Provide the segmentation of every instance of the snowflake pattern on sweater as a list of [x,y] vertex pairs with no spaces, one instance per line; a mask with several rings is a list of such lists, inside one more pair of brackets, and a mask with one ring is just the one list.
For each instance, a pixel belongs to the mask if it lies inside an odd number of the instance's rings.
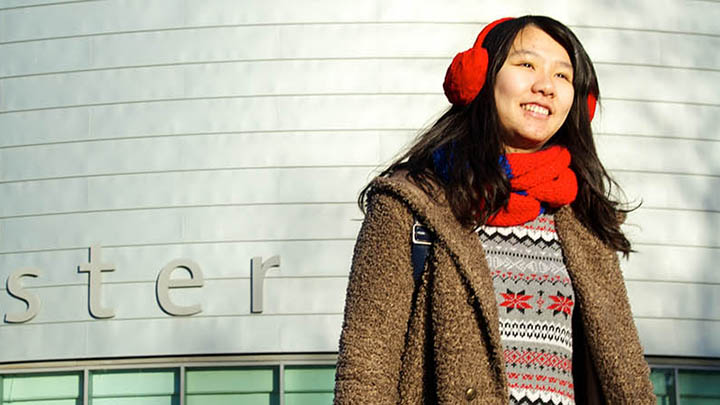
[[562,249],[555,230],[554,217],[549,214],[542,214],[535,219],[522,225],[504,227],[482,226],[477,229],[492,275],[499,311],[500,330],[506,365],[511,405],[575,405],[572,375],[572,334],[571,323],[575,300],[571,282],[563,258]]

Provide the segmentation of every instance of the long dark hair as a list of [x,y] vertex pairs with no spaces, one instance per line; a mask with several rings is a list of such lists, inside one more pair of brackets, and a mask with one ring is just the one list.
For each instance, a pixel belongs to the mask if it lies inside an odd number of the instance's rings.
[[[502,22],[489,32],[483,43],[489,56],[486,82],[478,96],[467,106],[454,105],[439,118],[435,124],[421,134],[409,150],[382,172],[380,176],[388,176],[400,170],[406,171],[408,176],[427,193],[436,187],[441,187],[454,215],[460,223],[471,229],[482,224],[507,203],[510,193],[509,181],[498,163],[504,151],[505,131],[501,125],[495,103],[494,92],[496,77],[506,58],[518,33],[531,24],[549,35],[568,51],[574,70],[573,78],[574,98],[571,109],[563,125],[544,146],[563,145],[570,151],[572,158],[571,167],[578,178],[578,194],[572,206],[579,220],[600,239],[612,248],[626,255],[632,251],[630,243],[620,228],[619,216],[629,211],[610,196],[612,188],[619,186],[609,175],[598,158],[590,124],[587,100],[589,93],[599,99],[599,89],[593,65],[578,39],[567,27],[552,18],[541,16],[526,16]],[[449,161],[442,173],[438,173],[436,161],[439,152]],[[363,210],[369,185],[361,192],[358,203]]]

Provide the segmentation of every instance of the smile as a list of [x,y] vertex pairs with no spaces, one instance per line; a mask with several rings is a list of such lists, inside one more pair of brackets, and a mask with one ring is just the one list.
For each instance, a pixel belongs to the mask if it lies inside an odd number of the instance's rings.
[[549,115],[550,113],[549,109],[546,108],[536,104],[524,104],[520,106],[524,109],[524,110],[539,114],[545,115]]

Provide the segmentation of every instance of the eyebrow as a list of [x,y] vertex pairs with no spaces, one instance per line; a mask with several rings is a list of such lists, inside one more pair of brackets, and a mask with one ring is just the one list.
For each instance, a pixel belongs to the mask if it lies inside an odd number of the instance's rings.
[[[537,57],[541,58],[541,56],[537,53],[533,51],[529,50],[521,49],[523,50],[516,50],[511,52],[508,56],[509,57],[517,55],[528,55]],[[573,65],[569,63],[561,60],[559,60],[555,62],[567,68],[572,69],[573,69]]]

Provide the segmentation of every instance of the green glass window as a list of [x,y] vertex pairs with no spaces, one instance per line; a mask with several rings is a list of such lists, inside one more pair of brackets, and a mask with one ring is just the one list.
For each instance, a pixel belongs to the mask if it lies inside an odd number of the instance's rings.
[[651,375],[651,380],[654,387],[654,393],[656,396],[658,405],[675,405],[675,394],[674,373],[674,369],[653,369]]
[[720,405],[720,370],[704,369],[693,369],[669,368],[652,368],[651,378],[658,405]]
[[218,405],[240,404],[247,405],[279,405],[279,378],[278,367],[268,367],[219,368],[209,369],[187,369],[186,374],[186,405],[205,405],[209,404]]
[[80,372],[71,374],[35,374],[7,375],[0,377],[1,382],[0,387],[1,391],[2,405],[25,405],[82,405],[82,376]]
[[179,405],[179,384],[178,371],[174,369],[170,370],[164,369],[137,369],[133,370],[94,371],[90,374],[89,397],[91,405]]
[[698,370],[680,370],[678,374],[678,380],[677,385],[679,389],[680,401],[682,405],[720,405],[720,371]]
[[326,404],[331,405],[333,401],[335,366],[285,366],[284,383],[285,405],[322,405]]

